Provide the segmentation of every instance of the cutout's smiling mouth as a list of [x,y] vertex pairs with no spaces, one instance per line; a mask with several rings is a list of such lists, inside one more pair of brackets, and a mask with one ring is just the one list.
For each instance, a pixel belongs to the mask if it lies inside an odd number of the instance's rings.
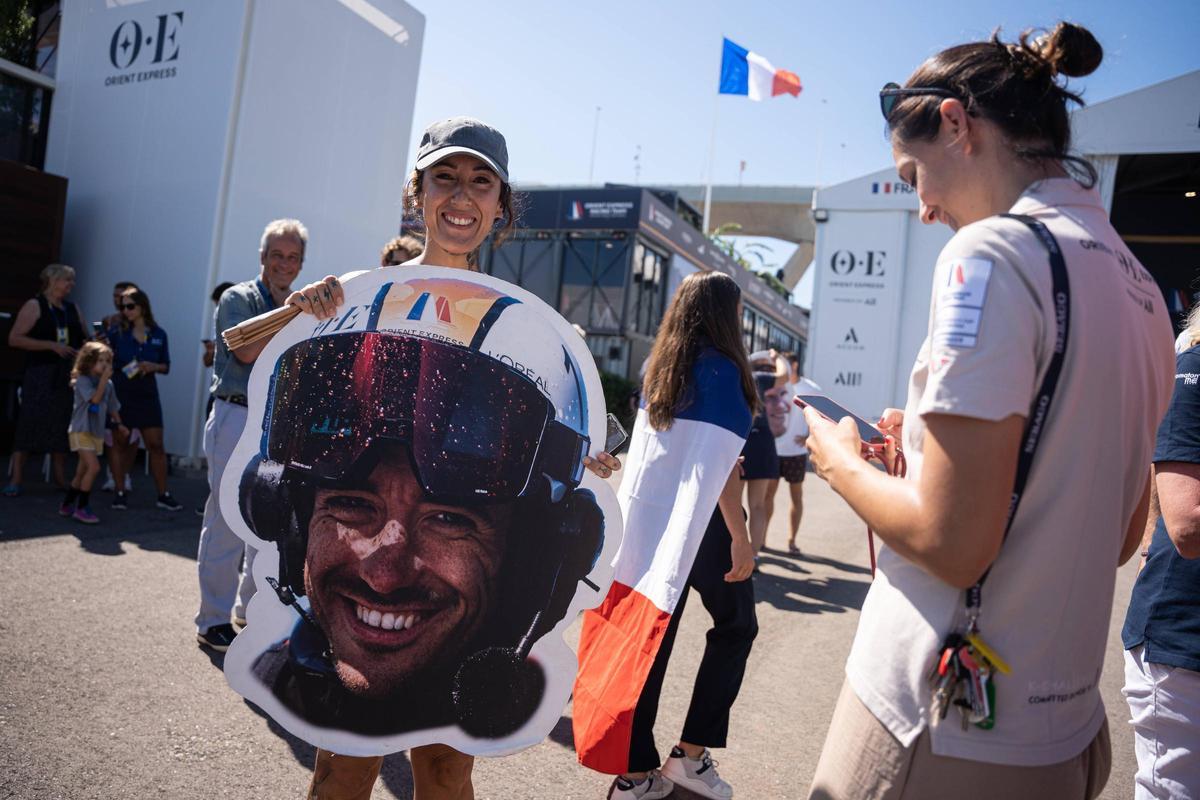
[[418,612],[405,613],[401,612],[382,612],[377,609],[371,609],[356,602],[355,607],[356,615],[360,621],[372,627],[387,630],[405,630],[410,629],[422,620],[422,614]]
[[442,591],[415,587],[408,587],[389,596],[373,597],[361,591],[341,593],[340,601],[341,626],[361,646],[369,649],[403,647],[413,644],[443,629],[454,617],[445,615],[456,605],[451,597]]

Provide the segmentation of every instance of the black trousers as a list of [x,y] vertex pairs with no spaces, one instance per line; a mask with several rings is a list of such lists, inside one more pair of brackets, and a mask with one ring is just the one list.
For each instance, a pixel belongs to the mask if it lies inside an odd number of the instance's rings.
[[[730,584],[724,581],[724,575],[731,569],[730,534],[718,507],[711,518],[686,584],[696,591],[713,621],[699,668],[681,738],[688,743],[713,748],[726,747],[730,710],[739,692],[747,660],[758,631],[752,579]],[[629,768],[630,772],[643,772],[661,766],[662,760],[655,746],[653,732],[662,685],[679,624],[689,592],[685,591],[679,599],[634,712],[630,747]]]

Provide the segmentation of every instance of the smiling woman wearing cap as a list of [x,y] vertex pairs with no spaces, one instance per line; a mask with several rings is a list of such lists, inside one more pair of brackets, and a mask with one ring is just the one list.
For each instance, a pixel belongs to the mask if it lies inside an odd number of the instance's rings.
[[[423,133],[414,169],[405,187],[403,200],[406,213],[423,220],[426,231],[424,252],[405,264],[449,267],[474,270],[477,253],[486,237],[495,233],[498,242],[503,240],[514,227],[516,214],[513,191],[508,181],[508,154],[505,139],[499,131],[477,120],[467,117],[456,117],[432,124]],[[330,275],[293,293],[286,301],[321,319],[332,317],[345,298],[338,278]]]
[[[426,232],[425,251],[404,265],[440,266],[475,271],[478,249],[490,234],[501,242],[515,225],[516,210],[509,178],[507,145],[501,132],[471,117],[456,117],[431,124],[422,135],[415,166],[404,191],[405,212],[424,221]],[[414,779],[414,800],[469,800],[474,796],[471,781],[473,758],[440,743],[412,749],[410,756]],[[359,758],[337,755],[319,748],[309,798],[349,798],[368,797],[382,763],[382,757]],[[321,319],[331,318],[345,300],[340,280],[331,275],[292,294],[286,301]],[[585,467],[605,479],[621,466],[618,460],[605,452],[584,459]]]
[[405,210],[423,219],[426,229],[426,250],[410,263],[472,268],[479,247],[486,236],[495,231],[499,239],[503,239],[514,225],[515,215],[512,190],[508,180],[508,154],[504,137],[493,128],[471,118],[457,117],[431,125],[423,135],[414,171],[405,190]]

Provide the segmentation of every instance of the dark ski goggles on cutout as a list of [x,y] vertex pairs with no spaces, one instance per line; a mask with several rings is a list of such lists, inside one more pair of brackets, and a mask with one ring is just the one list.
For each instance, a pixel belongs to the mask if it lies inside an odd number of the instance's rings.
[[588,437],[555,420],[553,405],[531,379],[480,353],[458,345],[374,331],[316,337],[292,346],[278,359],[272,377],[262,444],[263,456],[310,480],[339,481],[374,444],[392,442],[407,446],[416,478],[429,498],[460,503],[496,502],[514,499],[534,490],[539,476],[549,477],[552,498],[559,499],[563,490],[578,487],[590,442]]

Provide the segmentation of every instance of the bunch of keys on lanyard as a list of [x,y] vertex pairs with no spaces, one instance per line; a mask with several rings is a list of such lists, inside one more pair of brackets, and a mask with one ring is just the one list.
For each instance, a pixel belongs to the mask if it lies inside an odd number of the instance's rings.
[[986,731],[995,725],[995,672],[1011,675],[1011,668],[979,635],[977,626],[972,619],[964,633],[952,632],[946,637],[940,649],[929,679],[933,695],[933,720],[935,724],[946,717],[951,706],[957,706],[961,712],[962,728],[965,732],[971,723]]

